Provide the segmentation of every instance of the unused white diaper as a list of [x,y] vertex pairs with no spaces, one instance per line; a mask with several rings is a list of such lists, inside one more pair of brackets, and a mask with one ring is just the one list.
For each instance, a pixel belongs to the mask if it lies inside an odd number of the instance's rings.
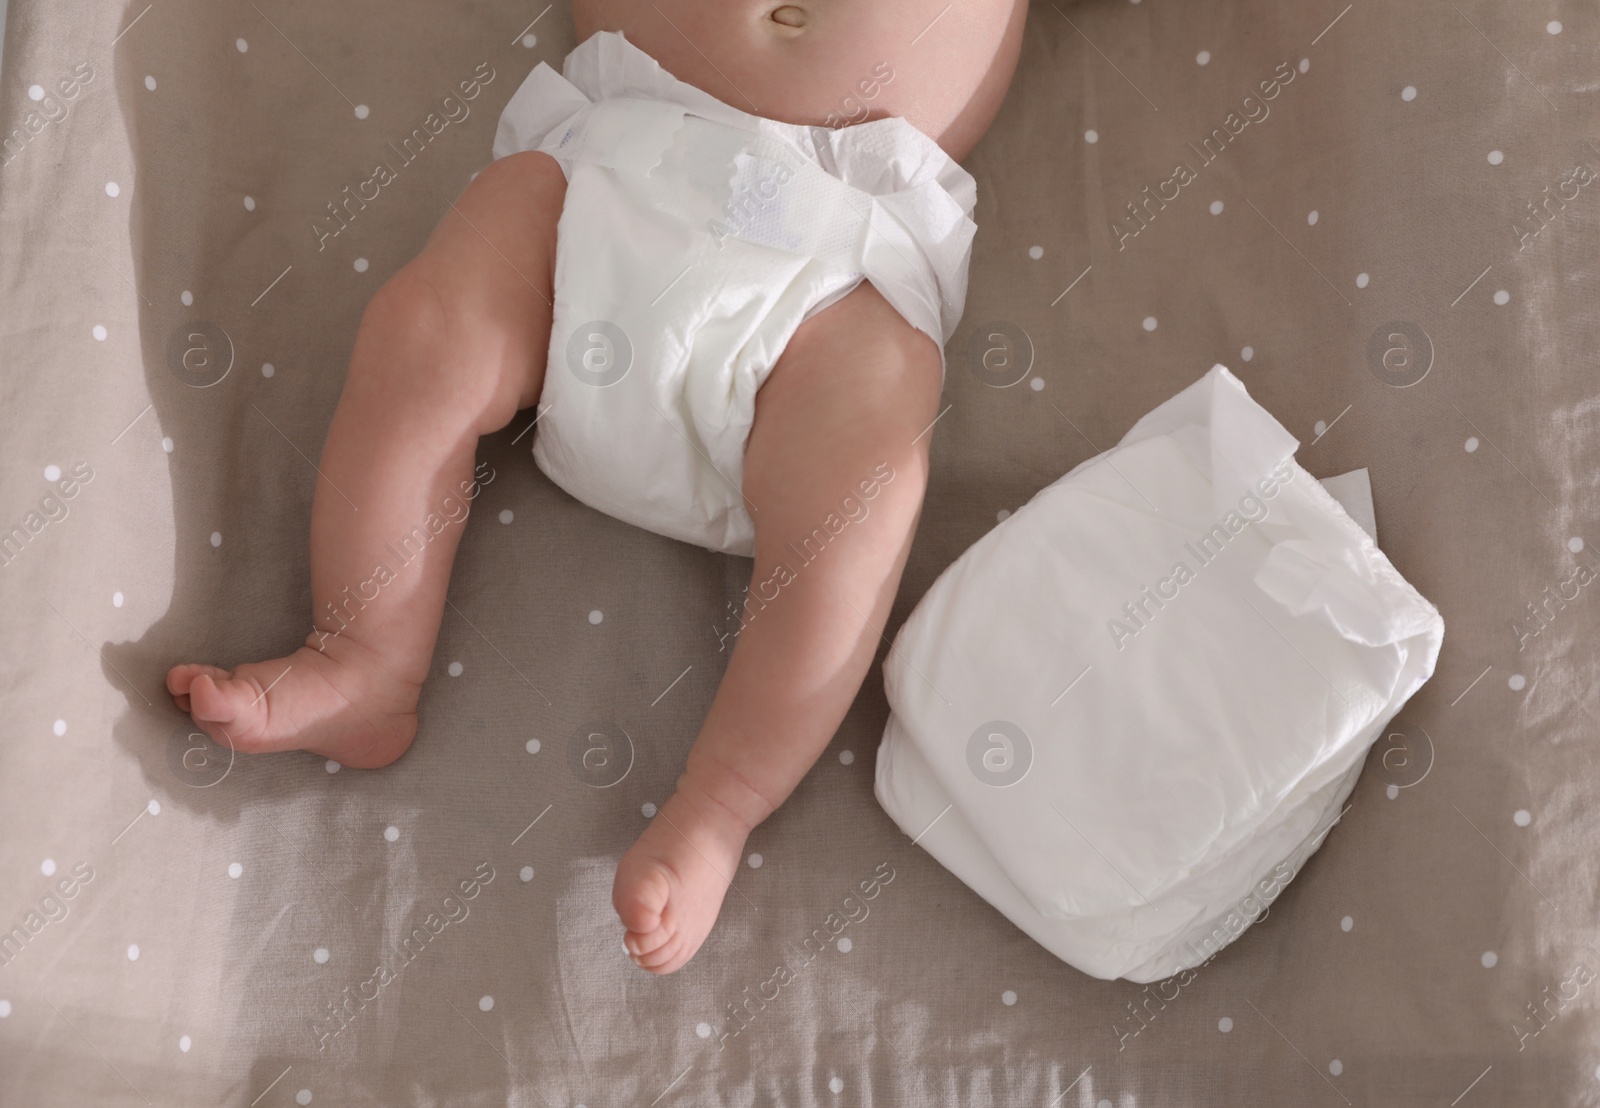
[[1152,982],[1205,961],[1261,914],[1335,823],[1373,740],[1433,671],[1444,632],[1439,611],[1402,578],[1374,542],[1364,473],[1336,479],[1367,531],[1292,458],[1299,443],[1221,365],[1141,419],[1116,447],[1077,466],[976,543],[937,580],[900,631],[884,667],[891,717],[877,758],[876,796],[902,830],[1044,947],[1090,975]]
[[558,159],[569,185],[558,226],[552,337],[533,451],[538,466],[571,495],[627,522],[716,550],[751,555],[754,528],[742,496],[743,456],[758,390],[800,323],[868,279],[898,312],[943,348],[962,314],[976,185],[935,143],[902,119],[887,118],[839,130],[786,124],[746,114],[673,77],[617,32],[592,35],[566,58],[562,77],[541,62],[505,106],[492,149],[496,158],[536,148]]

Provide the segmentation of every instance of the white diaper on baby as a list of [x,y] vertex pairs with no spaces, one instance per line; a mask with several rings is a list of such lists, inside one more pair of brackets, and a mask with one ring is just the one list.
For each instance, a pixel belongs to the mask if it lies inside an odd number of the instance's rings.
[[937,580],[900,631],[884,667],[891,717],[877,758],[876,797],[902,830],[1044,947],[1090,975],[1153,982],[1206,960],[1262,914],[1338,819],[1371,743],[1433,670],[1443,637],[1443,619],[1375,546],[1365,473],[1329,480],[1351,504],[1350,514],[1292,458],[1298,443],[1221,365],[1140,420],[1116,447],[1077,466],[976,543]]
[[839,130],[779,123],[742,112],[671,76],[618,32],[592,35],[566,58],[562,77],[541,62],[509,101],[497,127],[494,156],[541,149],[559,160],[569,183],[558,227],[552,336],[533,452],[538,466],[571,495],[626,522],[716,550],[752,554],[753,526],[742,497],[743,457],[758,390],[800,323],[868,279],[898,312],[944,348],[962,312],[974,223],[975,183],[934,142],[902,119],[887,118]]

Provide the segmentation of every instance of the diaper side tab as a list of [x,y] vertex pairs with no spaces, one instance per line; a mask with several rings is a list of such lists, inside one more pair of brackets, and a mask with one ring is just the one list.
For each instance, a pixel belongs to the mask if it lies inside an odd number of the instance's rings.
[[[903,249],[895,244],[897,239],[917,250],[923,265],[910,272],[908,283],[917,292],[921,319],[896,304],[898,310],[943,347],[950,341],[964,311],[971,247],[976,225],[941,186],[931,181],[916,187],[875,198],[875,210],[882,215],[874,224],[875,240],[899,254]],[[869,260],[869,276],[875,267],[890,273],[896,267],[887,253],[875,265]]]
[[540,148],[550,134],[590,104],[590,99],[542,61],[529,73],[505,107],[499,120],[492,146],[492,157],[498,159],[516,153]]
[[647,174],[661,162],[666,151],[674,142],[686,114],[680,104],[618,97],[586,106],[550,133],[538,148],[565,162],[581,160],[620,172],[640,176]]
[[[858,275],[869,279],[901,316],[943,348],[952,336],[964,308],[971,246],[976,227],[969,215],[976,200],[972,178],[920,132],[901,119],[885,119],[835,132],[824,128],[799,128],[762,119],[750,139],[752,155],[786,165],[796,184],[785,188],[805,198],[793,208],[807,212],[814,222],[789,229],[802,245],[789,248],[825,258],[845,248]],[[735,195],[748,189],[748,182],[734,182]],[[770,245],[778,244],[750,233],[747,239]]]
[[[828,150],[841,181],[875,198],[874,226],[880,246],[872,262],[881,268],[883,282],[900,284],[899,301],[886,290],[880,289],[902,315],[944,347],[953,334],[964,310],[972,241],[977,227],[971,217],[976,201],[976,180],[929,138],[904,119],[890,117],[833,131],[824,131],[817,145]],[[905,270],[891,252],[910,253],[901,243],[907,240],[915,245],[919,274],[909,281],[898,276]]]

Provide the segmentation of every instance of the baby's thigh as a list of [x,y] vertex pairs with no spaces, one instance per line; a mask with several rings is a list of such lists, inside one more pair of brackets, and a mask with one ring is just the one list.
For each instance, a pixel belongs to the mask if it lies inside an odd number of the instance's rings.
[[486,166],[450,206],[416,258],[400,269],[386,287],[398,286],[401,311],[421,311],[440,318],[442,354],[452,369],[484,383],[484,401],[498,427],[537,401],[543,378],[551,325],[557,225],[565,195],[566,180],[557,162],[541,152],[523,152],[499,159]]
[[759,491],[791,485],[797,472],[855,481],[864,458],[922,472],[931,435],[923,434],[936,415],[943,382],[940,350],[931,338],[910,325],[867,280],[846,296],[801,324],[757,394],[754,420],[745,457],[745,483],[753,500]]

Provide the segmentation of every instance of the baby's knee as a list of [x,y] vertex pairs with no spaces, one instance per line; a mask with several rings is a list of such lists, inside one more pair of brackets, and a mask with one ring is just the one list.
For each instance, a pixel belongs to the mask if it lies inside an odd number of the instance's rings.
[[941,352],[938,343],[907,320],[870,281],[863,281],[840,301],[803,323],[791,341],[785,357],[806,363],[805,377],[811,380],[829,379],[847,390],[854,404],[904,409],[909,401],[932,403],[942,389]]
[[943,385],[943,364],[939,345],[878,297],[861,325],[845,340],[856,349],[855,364],[849,387],[853,405],[874,422],[898,428],[912,421],[920,431],[936,412]]
[[941,348],[933,338],[912,326],[897,314],[885,339],[886,348],[893,353],[886,361],[892,367],[885,377],[886,391],[899,394],[902,405],[910,398],[915,403],[934,406],[943,390],[943,361]]
[[[423,272],[417,261],[412,261],[392,275],[371,298],[364,310],[357,339],[357,363],[377,364],[390,369],[401,369],[409,363],[435,364],[438,359],[432,356],[448,345],[449,324],[443,297]],[[380,355],[377,359],[359,357],[364,348]],[[404,352],[411,356],[396,358],[395,352]]]
[[350,367],[350,387],[363,388],[390,404],[413,405],[442,417],[459,414],[461,418],[474,420],[494,402],[499,389],[490,360],[475,356],[461,340],[455,314],[446,299],[450,289],[430,277],[421,258],[398,270],[373,296],[364,312]]

